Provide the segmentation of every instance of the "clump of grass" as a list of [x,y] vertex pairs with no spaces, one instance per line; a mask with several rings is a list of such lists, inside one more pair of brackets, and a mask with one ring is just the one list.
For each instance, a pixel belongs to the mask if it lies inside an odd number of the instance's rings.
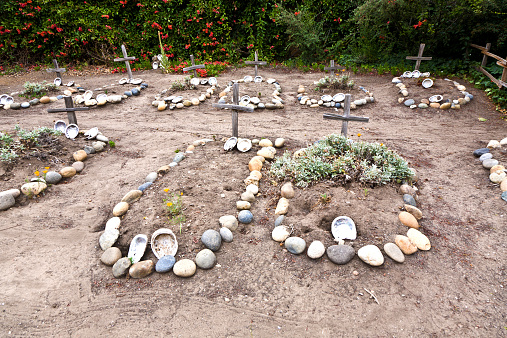
[[35,97],[39,98],[47,94],[51,91],[55,91],[57,90],[57,86],[55,84],[51,83],[47,83],[46,81],[39,82],[34,82],[34,83],[28,81],[23,84],[24,91],[19,95],[27,98],[31,98]]
[[185,77],[183,81],[177,81],[173,82],[171,86],[171,90],[175,91],[179,91],[192,90],[196,88],[193,84],[190,83],[190,81],[192,77],[188,76],[186,77]]
[[294,156],[289,152],[285,152],[283,156],[274,162],[270,170],[273,175],[279,178],[292,178],[297,186],[306,187],[313,183],[326,179],[346,181],[353,179],[362,183],[377,184],[386,184],[390,182],[396,182],[410,178],[412,173],[406,161],[399,155],[382,144],[363,142],[355,142],[340,135],[332,134],[317,143],[299,152],[298,156]]
[[318,81],[315,88],[315,91],[320,91],[325,88],[340,89],[352,89],[355,85],[354,81],[350,79],[349,75],[345,74],[336,77],[332,77],[326,76]]
[[168,194],[163,200],[163,204],[165,209],[165,213],[167,216],[171,224],[180,224],[180,232],[181,234],[181,229],[182,223],[186,222],[186,218],[183,212],[183,206],[182,197],[183,193],[181,192],[173,193],[175,192],[169,192],[168,188],[163,190]]

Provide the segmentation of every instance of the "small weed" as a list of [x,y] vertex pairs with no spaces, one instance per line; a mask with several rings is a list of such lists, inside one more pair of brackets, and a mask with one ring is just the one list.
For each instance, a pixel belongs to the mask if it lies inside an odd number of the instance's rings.
[[56,91],[57,89],[56,85],[51,83],[48,83],[45,81],[38,83],[27,82],[22,86],[24,87],[24,91],[20,94],[20,96],[28,98],[36,97],[39,98],[45,95],[50,91]]
[[326,193],[322,194],[320,194],[320,201],[322,204],[326,204],[330,202],[331,200],[331,196]]
[[110,140],[109,141],[108,143],[111,148],[115,148],[115,146],[116,146],[114,141]]
[[175,152],[176,153],[178,153],[182,151],[180,149],[176,149]]
[[163,199],[164,207],[166,210],[166,214],[171,224],[180,224],[180,234],[181,232],[181,226],[186,220],[186,218],[182,211],[183,211],[183,206],[182,197],[183,193],[181,192],[176,193],[170,192],[168,188],[164,189],[167,194],[166,198]]

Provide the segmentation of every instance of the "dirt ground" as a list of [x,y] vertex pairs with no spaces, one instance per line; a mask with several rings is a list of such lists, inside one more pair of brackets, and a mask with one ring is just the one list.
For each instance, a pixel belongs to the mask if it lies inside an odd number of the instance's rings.
[[[218,217],[236,213],[235,203],[243,189],[243,181],[248,175],[248,161],[255,153],[223,152],[221,139],[231,135],[231,113],[210,107],[217,97],[191,109],[157,111],[151,104],[156,94],[184,76],[147,71],[134,73],[150,85],[148,89],[116,106],[111,104],[76,113],[81,130],[96,127],[117,144],[115,148],[89,157],[83,172],[62,184],[50,187],[45,195],[33,200],[19,198],[15,207],[0,213],[0,242],[3,258],[0,264],[0,336],[88,336],[261,337],[281,336],[302,337],[369,336],[389,337],[468,336],[494,337],[507,335],[506,203],[500,199],[500,191],[471,152],[486,145],[489,140],[507,137],[507,126],[483,92],[458,79],[474,96],[474,100],[460,110],[410,109],[397,102],[398,95],[390,76],[351,75],[357,86],[363,86],[375,95],[376,101],[352,111],[353,115],[370,117],[370,123],[349,122],[351,139],[384,143],[408,160],[420,176],[418,202],[423,213],[422,230],[431,240],[432,250],[408,256],[402,265],[387,258],[382,267],[369,267],[356,256],[348,265],[337,266],[324,257],[313,262],[306,255],[294,256],[270,239],[279,188],[268,175],[269,164],[262,169],[261,195],[253,205],[254,223],[240,226],[232,243],[225,243],[217,253],[217,266],[185,280],[169,273],[152,275],[142,280],[113,278],[110,268],[100,263],[99,235],[123,195],[143,183],[147,174],[171,162],[177,149],[183,150],[196,139],[211,138],[218,140],[198,148],[175,168],[157,180],[123,218],[117,245],[125,255],[130,241],[138,232],[150,236],[157,228],[170,227],[177,235],[179,243],[177,258],[193,258],[203,247],[198,238],[207,228],[219,229]],[[353,245],[356,250],[366,244],[382,245],[407,231],[396,219],[403,202],[395,184],[374,188],[356,183],[343,187],[332,182],[323,182],[306,189],[297,189],[286,220],[307,243],[321,239],[326,246],[334,244],[329,230],[332,219],[343,214],[353,218],[358,228],[358,238]],[[287,139],[284,149],[294,151],[341,129],[340,121],[323,120],[322,114],[332,109],[304,107],[295,102],[299,83],[309,87],[325,74],[262,68],[259,75],[276,78],[283,88],[284,109],[239,113],[239,137]],[[0,191],[21,186],[34,170],[48,166],[56,170],[71,162],[72,152],[90,143],[81,137],[74,141],[63,139],[53,157],[30,157],[0,168]],[[63,105],[61,101],[24,110],[0,110],[0,131],[12,131],[17,123],[24,129],[51,125],[66,114],[50,114],[45,110]],[[166,189],[183,193],[186,221],[181,227],[168,224],[162,200]],[[16,77],[0,77],[0,94],[20,91],[25,81],[53,80],[46,72],[38,72]],[[90,90],[117,81],[122,75],[64,75],[64,81],[73,80]],[[232,69],[218,77],[220,86],[253,73],[251,68]],[[272,92],[272,86],[265,83],[240,86],[240,95]],[[495,158],[507,163],[507,150],[494,150]],[[331,195],[330,203],[319,203],[321,194]],[[408,88],[415,98],[425,89]],[[375,292],[379,305],[371,298],[365,289]],[[126,87],[117,86],[108,91],[122,93]],[[148,248],[145,259],[156,259]],[[438,78],[441,87],[448,85]]]

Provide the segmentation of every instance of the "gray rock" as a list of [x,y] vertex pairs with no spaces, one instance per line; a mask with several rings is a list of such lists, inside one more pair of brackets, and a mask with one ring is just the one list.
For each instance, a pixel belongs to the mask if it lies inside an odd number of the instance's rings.
[[46,173],[45,179],[47,184],[57,184],[62,178],[62,177],[58,172],[52,171],[50,171]]
[[106,231],[100,236],[99,241],[100,246],[104,251],[108,249],[114,245],[119,236],[119,231],[116,229],[109,229]]
[[166,256],[161,257],[156,264],[155,268],[156,272],[163,273],[170,271],[173,267],[176,261],[174,256],[170,255],[166,255]]
[[28,102],[24,102],[22,103],[21,104],[21,108],[28,108],[30,107],[30,103]]
[[404,101],[404,103],[407,107],[411,107],[410,106],[415,104],[415,103],[414,99],[406,99],[408,100]]
[[355,251],[354,250],[351,246],[345,245],[335,245],[328,247],[326,251],[328,258],[334,263],[340,265],[346,264],[351,260],[353,259],[355,255]]
[[74,162],[72,165],[76,170],[76,172],[80,172],[84,169],[85,165],[84,162],[78,161]]
[[219,232],[221,236],[223,241],[228,243],[233,241],[233,236],[232,232],[229,228],[225,227],[222,227]]
[[131,91],[131,92],[133,96],[137,96],[140,95],[140,90],[136,88],[133,88]]
[[487,169],[491,169],[494,166],[499,164],[498,160],[491,158],[483,161],[482,162],[483,167]]
[[490,159],[494,156],[490,153],[486,153],[482,155],[481,155],[479,159],[481,162],[488,159]]
[[15,199],[13,195],[9,193],[4,194],[0,195],[0,211],[6,210],[15,205]]
[[87,145],[82,149],[88,154],[86,155],[93,154],[96,152],[94,148],[91,146]]
[[221,237],[219,232],[215,230],[210,229],[205,231],[201,237],[201,240],[204,245],[209,249],[213,251],[216,251],[220,249],[221,245]]
[[214,253],[209,249],[203,249],[196,255],[195,262],[198,267],[202,269],[209,269],[213,267],[215,265],[216,261],[216,257]]
[[10,109],[12,109],[16,110],[21,108],[21,104],[16,102],[15,102],[10,105]]
[[96,152],[100,152],[102,151],[104,147],[104,143],[100,141],[96,141],[98,142],[94,142],[93,141],[92,146]]
[[[155,181],[158,177],[158,176],[157,172],[152,172],[146,176],[145,181],[146,182],[151,182],[151,183],[155,182]],[[140,188],[139,190],[141,190]]]
[[306,248],[306,244],[305,240],[299,237],[290,237],[285,240],[285,248],[290,252],[294,254],[299,254],[303,252]]
[[0,192],[0,196],[3,195],[7,195],[5,194],[11,195],[15,198],[17,198],[21,193],[19,189],[11,189],[4,191]]
[[111,247],[106,250],[103,253],[100,258],[101,262],[109,266],[113,266],[122,256],[120,249],[116,247]]
[[247,224],[251,223],[253,219],[253,214],[249,211],[251,210],[241,210],[238,214],[238,218],[239,222],[244,223],[242,224]]
[[285,219],[285,215],[280,215],[280,217],[279,215],[275,221],[275,225],[274,223],[275,227],[276,227],[281,225]]
[[173,160],[173,162],[178,163],[182,161],[182,160],[186,158],[185,157],[184,153],[181,152],[177,153]]
[[251,203],[255,201],[255,197],[253,193],[249,191],[246,191],[241,194],[241,200],[246,201]]
[[417,204],[413,196],[412,196],[408,194],[404,194],[403,196],[403,200],[405,204],[407,204],[411,205],[415,207],[417,207]]
[[396,244],[392,243],[386,243],[384,246],[384,250],[387,255],[388,256],[396,262],[401,263],[405,262],[405,257],[403,253],[399,247]]
[[507,191],[504,191],[501,195],[502,200],[506,201],[507,203]]
[[143,184],[138,187],[138,191],[139,190],[143,192],[154,183],[151,182],[147,182]]
[[475,150],[473,153],[473,154],[475,157],[479,157],[486,153],[489,153],[490,152],[489,148],[482,148]]
[[118,278],[122,277],[126,275],[131,265],[131,260],[127,257],[123,257],[118,260],[113,266],[112,271],[114,278]]
[[422,109],[428,108],[428,105],[424,103],[421,103],[417,106]]

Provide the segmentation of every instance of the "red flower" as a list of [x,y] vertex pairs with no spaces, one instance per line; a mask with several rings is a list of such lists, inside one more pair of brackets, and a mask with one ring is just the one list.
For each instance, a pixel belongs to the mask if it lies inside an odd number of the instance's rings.
[[100,17],[109,19],[109,15],[103,15]]

